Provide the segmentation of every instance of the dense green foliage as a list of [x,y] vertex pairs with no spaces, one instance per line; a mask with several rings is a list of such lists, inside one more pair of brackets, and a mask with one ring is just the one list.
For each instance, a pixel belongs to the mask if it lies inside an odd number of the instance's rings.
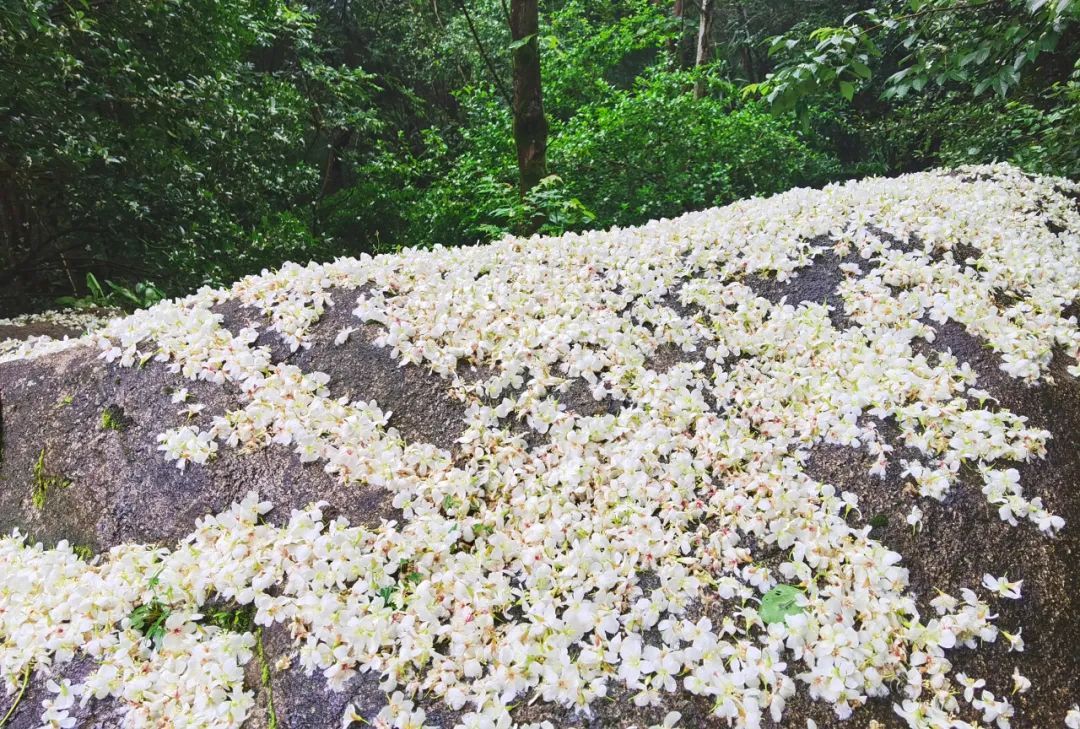
[[[899,0],[892,2],[733,0],[716,4],[711,64],[693,67],[698,5],[655,0],[542,1],[539,33],[551,176],[523,197],[519,192],[507,94],[511,47],[504,0],[321,0],[302,5],[288,0],[13,0],[0,5],[0,266],[5,310],[96,299],[91,281],[110,281],[111,302],[151,301],[157,289],[173,295],[283,262],[412,246],[463,245],[505,234],[633,224],[758,194],[870,173],[888,174],[936,165],[1010,160],[1037,171],[1080,176],[1080,72],[1076,28],[1080,4],[1061,0]],[[699,77],[708,83],[704,99],[691,93]]]
[[554,167],[566,176],[569,189],[592,209],[602,225],[633,223],[724,203],[748,195],[773,193],[798,185],[818,184],[841,172],[833,156],[812,150],[794,129],[791,120],[775,117],[759,106],[738,104],[734,88],[716,89],[716,95],[697,100],[685,91],[693,84],[684,72],[662,72],[640,79],[631,89],[615,91],[608,100],[583,105],[553,141]]
[[0,11],[0,129],[0,202],[3,206],[4,282],[73,279],[87,269],[129,278],[148,277],[179,287],[228,278],[291,255],[325,255],[331,250],[311,235],[309,202],[318,186],[317,167],[304,161],[324,107],[349,109],[347,123],[363,125],[368,89],[365,75],[324,68],[308,62],[311,32],[305,17],[277,3],[188,1],[53,4],[35,1],[5,4]]

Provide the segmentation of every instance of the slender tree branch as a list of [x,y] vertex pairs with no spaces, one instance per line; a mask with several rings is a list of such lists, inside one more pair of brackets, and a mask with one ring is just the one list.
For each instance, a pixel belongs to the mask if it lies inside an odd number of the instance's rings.
[[483,59],[499,91],[508,106],[512,105],[511,97],[499,75],[482,42],[463,0],[456,0],[458,6],[462,12],[466,20],[472,36]]

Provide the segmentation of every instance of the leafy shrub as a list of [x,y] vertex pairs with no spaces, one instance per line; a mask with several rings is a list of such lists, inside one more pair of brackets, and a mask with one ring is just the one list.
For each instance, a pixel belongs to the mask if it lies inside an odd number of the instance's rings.
[[[518,191],[516,161],[508,109],[487,89],[469,88],[461,93],[461,107],[467,121],[454,130],[430,128],[422,133],[418,152],[414,152],[403,137],[386,145],[363,167],[356,184],[338,194],[326,205],[336,211],[332,229],[333,237],[346,238],[348,229],[375,231],[366,244],[374,250],[387,251],[407,246],[466,245],[498,238],[505,234],[557,233],[586,226],[594,219],[586,204],[570,193],[564,177],[551,174],[523,198]],[[356,204],[368,200],[371,206],[353,219],[352,211],[365,209]]]
[[888,169],[902,171],[938,166],[955,166],[963,164],[1008,161],[1034,172],[1073,177],[1080,176],[1080,73],[1071,78],[1053,85],[1036,98],[1003,99],[995,98],[980,104],[966,104],[953,96],[920,98],[898,107],[891,113],[870,124],[866,137],[874,139],[873,152]]
[[80,309],[93,308],[117,308],[136,309],[149,307],[165,298],[164,294],[153,282],[139,282],[129,287],[106,279],[104,288],[93,274],[88,272],[86,278],[87,295],[82,297],[65,296],[57,299],[57,303],[61,306]]
[[800,138],[792,118],[774,116],[758,106],[737,104],[733,93],[693,99],[690,74],[661,72],[640,81],[634,88],[616,93],[612,102],[585,106],[551,141],[552,168],[567,180],[570,191],[595,213],[599,225],[626,225],[729,202],[741,197],[769,194],[795,186],[819,184],[839,174],[836,158],[811,148]]
[[[742,197],[769,194],[795,186],[820,184],[840,175],[840,166],[833,154],[811,147],[799,134],[794,117],[775,117],[757,104],[743,105],[731,85],[711,78],[712,94],[702,99],[693,98],[694,72],[655,71],[629,89],[609,88],[598,100],[582,106],[565,123],[553,122],[549,144],[549,169],[553,174],[523,198],[519,194],[509,111],[489,90],[467,88],[460,99],[466,122],[454,131],[426,129],[419,152],[413,155],[403,138],[367,164],[356,185],[331,202],[344,210],[355,209],[354,201],[375,198],[372,215],[357,227],[374,226],[383,250],[412,245],[463,245],[496,238],[506,233],[558,233],[592,226],[633,225],[654,218],[726,203]],[[340,228],[333,229],[334,237],[346,237]]]
[[[5,212],[0,229],[0,282],[25,286],[36,293],[54,292],[90,271],[115,280],[151,279],[176,292],[204,283],[219,283],[298,254],[308,258],[317,253],[309,228],[309,205],[320,183],[320,165],[305,158],[305,150],[333,124],[363,128],[366,75],[320,66],[310,45],[310,18],[278,0],[55,4],[31,0],[15,0],[0,6],[0,203]],[[302,216],[281,212],[302,209]]]

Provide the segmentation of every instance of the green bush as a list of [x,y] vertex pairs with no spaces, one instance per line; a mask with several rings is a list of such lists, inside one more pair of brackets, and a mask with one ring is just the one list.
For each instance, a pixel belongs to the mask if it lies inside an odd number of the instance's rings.
[[562,175],[551,175],[523,198],[518,191],[516,162],[508,110],[488,89],[468,88],[459,97],[465,122],[455,129],[425,129],[417,152],[413,150],[404,136],[382,147],[362,168],[355,184],[339,193],[326,205],[335,211],[330,227],[332,236],[346,239],[351,231],[368,230],[372,250],[391,251],[407,246],[468,245],[497,238],[505,234],[557,233],[586,226],[594,219],[587,205],[570,193]]
[[445,130],[426,130],[420,152],[413,155],[402,140],[366,166],[357,185],[339,195],[339,201],[376,198],[380,219],[362,223],[377,226],[386,251],[400,246],[461,245],[496,238],[506,233],[558,233],[592,226],[635,225],[656,217],[675,215],[753,195],[766,195],[800,185],[819,185],[840,175],[839,161],[827,152],[813,149],[803,140],[794,117],[776,117],[757,105],[741,104],[732,86],[714,79],[710,97],[693,98],[693,72],[654,72],[630,89],[608,89],[602,100],[582,106],[567,122],[553,122],[549,144],[549,179],[523,199],[518,192],[510,118],[505,106],[487,90],[471,89],[460,96],[466,120],[455,139]]
[[319,189],[321,166],[304,153],[332,125],[346,124],[362,130],[367,86],[364,74],[320,66],[310,42],[310,19],[281,0],[223,3],[212,0],[63,4],[16,0],[0,6],[0,200],[9,213],[0,228],[0,282],[22,286],[34,294],[84,293],[70,288],[88,271],[120,281],[154,280],[176,294],[203,283],[221,283],[293,256],[308,258],[324,253],[311,231],[312,201]]
[[920,98],[904,104],[869,125],[864,138],[873,140],[869,154],[878,158],[886,169],[902,171],[932,167],[1007,161],[1033,172],[1073,177],[1080,176],[1080,76],[1074,74],[1073,78],[1053,85],[1042,94],[1033,98],[992,98],[980,104],[967,104],[951,95]]
[[770,194],[795,186],[821,184],[840,173],[836,158],[810,148],[797,132],[793,118],[773,116],[756,105],[740,105],[720,87],[704,99],[693,99],[691,74],[663,72],[642,81],[632,89],[618,92],[611,103],[591,104],[582,109],[550,142],[552,166],[567,182],[569,190],[595,213],[598,225],[628,225],[659,217],[726,203],[742,197]]

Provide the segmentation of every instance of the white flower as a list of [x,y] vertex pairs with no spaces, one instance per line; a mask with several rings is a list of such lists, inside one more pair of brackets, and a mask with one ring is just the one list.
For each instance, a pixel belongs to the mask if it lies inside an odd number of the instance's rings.
[[983,575],[983,586],[989,591],[1005,598],[1012,599],[1019,599],[1021,596],[1020,590],[1023,581],[1009,582],[1006,577],[997,578],[989,574]]
[[1013,683],[1013,694],[1018,693],[1025,693],[1030,689],[1031,685],[1030,680],[1020,674],[1018,669],[1015,667],[1012,675]]
[[677,711],[670,711],[665,716],[663,720],[660,724],[653,725],[650,729],[672,729],[677,726],[682,717],[681,713]]
[[955,678],[959,684],[964,687],[963,697],[969,703],[975,701],[975,692],[986,685],[985,679],[978,679],[970,678],[962,673],[958,673]]
[[345,343],[354,332],[357,331],[357,327],[353,327],[346,327],[340,330],[335,337],[334,342],[335,345],[339,346]]
[[199,403],[192,403],[180,411],[179,414],[183,415],[189,418],[194,418],[205,409],[205,404]]
[[913,529],[917,529],[921,527],[923,512],[917,505],[913,505],[911,510],[907,516],[906,521]]
[[169,430],[158,437],[159,446],[158,450],[165,451],[167,458],[177,461],[177,468],[183,470],[189,461],[202,465],[206,463],[217,451],[217,444],[209,432],[197,430],[188,426]]
[[971,702],[973,707],[983,712],[982,717],[986,723],[995,722],[1000,729],[1009,729],[1014,710],[1006,699],[997,700],[991,692],[983,690],[979,698]]
[[1015,635],[1004,630],[1000,631],[1002,635],[1004,635],[1008,642],[1010,651],[1023,652],[1025,644],[1021,635],[1023,629],[1018,629]]

